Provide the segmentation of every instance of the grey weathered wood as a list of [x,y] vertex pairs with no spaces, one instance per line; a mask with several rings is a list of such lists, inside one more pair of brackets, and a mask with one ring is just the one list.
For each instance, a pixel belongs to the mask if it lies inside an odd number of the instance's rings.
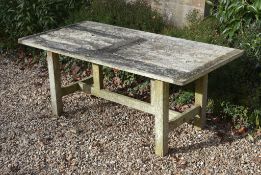
[[197,79],[242,55],[243,51],[236,49],[213,45],[166,36],[140,31],[113,26],[99,23],[86,21],[81,23],[68,26],[58,29],[19,39],[19,43],[57,53],[97,64],[115,68],[162,81],[180,85],[185,85]]
[[169,120],[173,119],[174,118],[175,118],[181,114],[181,113],[176,111],[170,110],[169,111]]
[[155,119],[155,151],[156,155],[163,156],[167,154],[168,152],[168,143],[169,123],[169,84],[161,81],[156,80],[152,80],[154,81],[151,81],[151,103],[154,109]]
[[206,75],[202,77],[195,82],[195,105],[197,105],[201,106],[200,114],[196,117],[195,124],[195,126],[199,129],[203,129],[205,125],[206,121],[206,113],[207,99],[208,81],[208,75]]
[[171,115],[171,111],[170,110],[169,126],[170,129],[174,129],[178,127],[184,123],[189,121],[195,117],[195,116],[200,114],[201,106],[193,106],[193,107],[187,110],[182,113],[181,113],[178,115]]
[[52,110],[54,115],[59,115],[62,113],[63,109],[62,97],[61,84],[61,78],[60,71],[59,58],[58,54],[50,52],[47,52],[48,71],[49,73],[50,88],[51,98]]
[[125,105],[132,108],[145,112],[152,114],[154,114],[154,111],[152,105],[148,103],[142,101],[129,97],[119,94],[105,90],[98,90],[93,87],[91,90],[91,94],[98,97],[104,98],[104,99],[112,101],[120,104]]
[[64,96],[65,96],[73,93],[77,91],[81,91],[80,90],[87,93],[91,93],[91,87],[93,83],[93,77],[91,76],[92,77],[88,77],[80,81],[78,81],[69,85],[62,87],[61,91],[63,97]]
[[62,96],[65,96],[73,93],[77,91],[81,90],[79,84],[78,83],[74,83],[69,85],[68,85],[61,88],[61,92]]

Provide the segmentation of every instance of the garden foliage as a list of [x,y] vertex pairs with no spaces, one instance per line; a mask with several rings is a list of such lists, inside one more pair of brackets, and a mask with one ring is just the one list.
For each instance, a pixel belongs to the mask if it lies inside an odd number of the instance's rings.
[[[229,38],[232,43],[238,36],[245,41],[241,45],[241,47],[247,49],[247,51],[251,50],[254,54],[260,58],[261,54],[261,0],[220,0],[217,5],[216,10],[213,10],[213,15],[220,21],[223,34]],[[213,5],[211,1],[207,1]]]
[[7,35],[10,39],[16,39],[20,37],[35,33],[36,32],[40,32],[51,28],[56,27],[63,23],[66,18],[68,18],[69,12],[73,11],[81,6],[88,2],[85,0],[0,0],[0,27],[1,25],[0,33]]
[[123,0],[92,0],[90,6],[81,8],[81,10],[74,12],[71,16],[67,21],[67,23],[72,23],[84,20],[96,21],[109,24],[114,25],[130,28],[146,31],[157,33],[159,33],[164,29],[165,24],[161,15],[155,11],[151,9],[145,1],[136,1],[131,3],[127,3]]

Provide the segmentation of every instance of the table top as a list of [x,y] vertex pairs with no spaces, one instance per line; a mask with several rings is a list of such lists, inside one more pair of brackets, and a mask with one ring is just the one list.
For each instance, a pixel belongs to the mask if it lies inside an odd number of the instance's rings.
[[130,29],[88,21],[80,23],[25,37],[18,40],[19,43],[22,44],[82,60],[122,70],[166,82],[178,85],[185,85],[201,77],[218,68],[239,57],[243,54],[242,50],[230,48],[172,37],[151,33]]

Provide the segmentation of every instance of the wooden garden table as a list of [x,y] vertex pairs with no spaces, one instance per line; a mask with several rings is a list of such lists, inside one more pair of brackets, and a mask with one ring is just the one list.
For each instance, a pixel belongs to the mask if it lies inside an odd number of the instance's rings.
[[[62,97],[79,90],[89,93],[93,95],[155,115],[155,151],[157,155],[164,156],[168,151],[168,137],[169,129],[175,128],[194,117],[195,125],[200,128],[204,127],[206,116],[208,73],[226,64],[242,55],[243,51],[236,49],[224,47],[192,41],[140,31],[88,21],[80,23],[49,31],[19,39],[19,43],[47,51],[47,56],[50,84],[52,110],[55,115],[60,115],[63,109]],[[102,66],[110,67],[151,78],[151,103],[144,102],[108,91],[103,89]],[[61,81],[58,54],[64,55],[92,63],[93,72],[93,76],[65,87],[61,87]],[[182,113],[169,110],[169,83],[182,86],[195,81],[195,106]]]

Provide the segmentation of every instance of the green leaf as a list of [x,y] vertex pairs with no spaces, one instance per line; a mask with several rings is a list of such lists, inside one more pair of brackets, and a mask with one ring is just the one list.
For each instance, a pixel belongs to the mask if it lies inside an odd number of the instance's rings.
[[244,9],[244,5],[239,5],[241,6],[236,7],[235,11],[237,14],[240,10]]
[[257,13],[258,13],[258,10],[254,7],[256,6],[250,5],[246,8],[250,11],[248,12]]
[[256,0],[253,5],[254,5],[255,8],[259,10],[261,10],[261,1],[260,0]]
[[214,7],[214,3],[212,1],[208,0],[206,0],[206,3],[211,6]]

